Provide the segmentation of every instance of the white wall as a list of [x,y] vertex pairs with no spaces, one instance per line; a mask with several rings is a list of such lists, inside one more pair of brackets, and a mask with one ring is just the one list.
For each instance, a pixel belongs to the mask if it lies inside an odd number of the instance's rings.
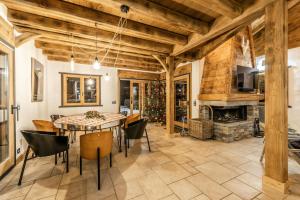
[[[117,101],[117,92],[118,82],[117,73],[117,69],[113,68],[103,67],[98,70],[93,69],[91,65],[75,64],[75,68],[74,72],[71,72],[70,69],[69,63],[64,62],[52,61],[48,61],[47,69],[48,85],[47,89],[48,95],[48,117],[52,114],[58,114],[69,115],[74,114],[83,113],[90,110],[96,110],[106,112],[118,112],[117,104],[112,104],[112,101]],[[101,101],[102,107],[68,107],[60,108],[61,104],[61,76],[58,72],[64,72],[83,74],[100,75],[104,76],[107,72],[110,77],[109,81],[104,80],[104,78],[101,79]]]
[[[22,145],[24,142],[23,140],[22,142],[20,130],[33,128],[32,119],[43,119],[47,118],[48,114],[47,105],[47,93],[44,89],[44,102],[31,102],[31,57],[36,59],[45,66],[45,73],[47,73],[47,60],[45,56],[43,56],[41,50],[35,48],[33,41],[30,41],[15,50],[15,84],[16,104],[20,106],[19,117],[19,121],[16,122],[16,149],[21,148],[21,153],[23,150]],[[47,86],[47,75],[44,82],[46,88]]]
[[199,60],[192,62],[192,77],[191,75],[192,81],[192,95],[191,99],[192,103],[192,110],[191,108],[192,113],[191,114],[192,118],[198,118],[199,116],[199,102],[198,97],[200,90],[201,83],[203,70],[204,62],[204,58],[201,60]]

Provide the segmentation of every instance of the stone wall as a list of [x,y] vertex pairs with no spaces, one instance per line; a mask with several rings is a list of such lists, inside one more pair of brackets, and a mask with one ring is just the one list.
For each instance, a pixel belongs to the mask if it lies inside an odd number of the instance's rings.
[[246,137],[250,137],[253,133],[254,131],[253,127],[254,123],[254,119],[259,117],[259,113],[258,106],[254,105],[248,105],[247,108],[247,120],[243,121],[236,122],[230,123],[224,123],[214,122],[214,139],[226,142],[231,142],[235,141],[240,140]]

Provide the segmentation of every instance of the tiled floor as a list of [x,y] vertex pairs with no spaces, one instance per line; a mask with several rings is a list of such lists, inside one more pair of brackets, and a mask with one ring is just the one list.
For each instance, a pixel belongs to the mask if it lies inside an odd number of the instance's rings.
[[92,161],[83,161],[83,175],[79,176],[79,143],[72,144],[70,152],[70,172],[65,174],[65,168],[63,164],[54,165],[54,157],[33,159],[28,162],[22,186],[18,188],[17,183],[21,166],[20,164],[7,176],[0,183],[0,200],[9,199],[19,200],[24,199],[41,199],[45,200],[60,199],[121,199],[148,200],[162,199],[166,200],[187,199],[201,200],[214,199],[236,200],[241,199],[267,199],[284,199],[293,200],[300,199],[300,166],[293,160],[289,160],[290,186],[290,195],[283,196],[273,193],[268,195],[261,193],[261,177],[263,173],[263,167],[258,160],[262,149],[262,139],[252,138],[228,144],[215,141],[201,141],[187,137],[174,136],[172,137],[165,135],[165,131],[161,126],[152,125],[148,127],[151,143],[152,153],[148,152],[146,141],[142,139],[142,143],[137,142],[130,149],[128,158],[124,158],[124,153],[118,153],[114,147],[113,167],[108,170],[108,161],[102,162],[101,180],[102,188],[98,191],[96,185],[96,163]]

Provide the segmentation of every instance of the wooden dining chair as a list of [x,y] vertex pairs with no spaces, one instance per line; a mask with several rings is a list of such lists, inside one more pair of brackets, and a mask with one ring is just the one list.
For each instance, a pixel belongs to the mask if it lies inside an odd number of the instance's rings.
[[53,122],[45,120],[32,120],[33,123],[35,127],[38,131],[57,132],[55,133],[59,134],[59,129],[55,127],[55,124],[54,126]]
[[128,124],[132,123],[139,120],[140,118],[140,114],[136,113],[138,114],[134,114],[127,116],[125,123],[125,128],[129,127],[128,126]]
[[110,167],[112,167],[112,150],[113,136],[111,131],[104,131],[106,132],[89,133],[91,134],[81,135],[80,138],[80,175],[82,175],[82,157],[83,159],[92,160],[97,160],[97,166],[98,178],[97,176],[98,182],[98,190],[100,190],[100,159],[109,155],[110,159]]

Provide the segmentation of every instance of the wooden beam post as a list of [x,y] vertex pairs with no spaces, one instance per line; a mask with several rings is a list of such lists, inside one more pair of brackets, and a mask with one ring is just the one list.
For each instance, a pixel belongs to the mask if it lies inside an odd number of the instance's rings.
[[15,38],[15,45],[16,47],[20,47],[23,44],[33,39],[35,39],[41,36],[42,35],[40,35],[36,33],[24,32],[26,33],[23,33]]
[[268,192],[276,190],[286,194],[288,187],[288,115],[287,111],[288,105],[287,101],[288,91],[288,86],[287,75],[288,71],[287,64],[287,38],[288,33],[287,10],[287,0],[278,0],[266,7],[265,32],[265,43],[266,65],[266,72],[265,79],[266,91],[265,95],[266,99],[265,116],[265,174],[263,178],[263,189]]
[[174,132],[174,104],[175,100],[174,93],[174,78],[175,66],[174,57],[172,56],[170,56],[166,58],[166,62],[168,67],[168,69],[166,72],[166,125],[167,133],[169,134],[173,134]]

